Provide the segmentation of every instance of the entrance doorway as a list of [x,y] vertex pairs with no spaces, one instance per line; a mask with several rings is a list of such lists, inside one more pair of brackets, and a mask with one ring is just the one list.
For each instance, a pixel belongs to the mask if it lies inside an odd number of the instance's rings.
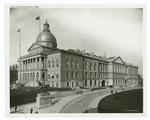
[[71,87],[72,89],[75,88],[75,81],[71,81]]
[[105,81],[104,79],[101,83],[102,87],[105,87]]

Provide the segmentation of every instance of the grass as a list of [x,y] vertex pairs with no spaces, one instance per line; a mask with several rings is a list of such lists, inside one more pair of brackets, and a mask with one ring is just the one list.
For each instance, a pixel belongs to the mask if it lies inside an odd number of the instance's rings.
[[[102,99],[99,103],[98,108],[100,113],[142,113],[143,111],[143,90],[139,89],[141,90],[132,90],[119,93],[108,96]],[[116,99],[116,95],[117,97],[119,99]]]
[[[21,87],[17,89],[14,89],[10,90],[10,107],[11,107],[15,106],[29,103],[37,101],[36,100],[37,94],[40,93],[40,88],[38,87]],[[72,89],[68,88],[54,88],[50,87],[52,88],[48,88],[48,91],[69,91]]]

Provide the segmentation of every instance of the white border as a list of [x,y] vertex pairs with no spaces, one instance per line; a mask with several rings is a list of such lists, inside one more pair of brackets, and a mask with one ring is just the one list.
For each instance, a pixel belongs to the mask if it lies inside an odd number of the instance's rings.
[[[146,65],[147,67],[146,60],[146,49],[144,49],[144,54],[143,54],[145,59],[144,60],[144,67],[143,65],[144,69],[144,78],[145,80],[143,81],[146,81]],[[123,2],[121,1],[120,1],[114,2],[116,3],[128,3],[132,4],[130,3],[134,4],[132,3],[136,4],[147,3],[143,0],[142,2],[137,0],[136,2],[130,2],[132,1],[128,2],[128,0],[127,0]],[[102,1],[100,2],[104,4],[105,3],[110,3],[108,4],[112,3],[115,3],[113,2],[112,1],[106,2],[102,2]],[[146,40],[147,42],[146,37],[145,35],[145,39],[143,40],[145,40],[144,45],[145,48],[146,46]],[[7,62],[9,61],[7,61],[6,60],[8,60],[9,56],[8,58],[8,55],[6,54],[6,59],[7,58],[5,61]],[[92,116],[90,113],[90,116],[88,115],[85,116],[91,117],[94,117],[96,115]],[[144,95],[146,98],[146,92],[144,88]],[[91,2],[88,1],[88,3],[92,3],[96,0],[94,0]],[[145,88],[147,84],[144,82],[144,83]],[[148,44],[150,40],[148,36]],[[55,114],[54,116],[59,116],[56,114]],[[61,117],[64,117],[64,115],[61,115]],[[42,0],[42,4],[44,1],[45,0]],[[80,2],[78,0],[75,1],[78,2],[76,1]],[[49,116],[53,116],[52,114]],[[73,114],[76,116],[78,115]],[[6,24],[8,22],[7,20]],[[7,48],[6,51],[6,52],[7,53]],[[147,99],[143,100],[146,101],[146,100]],[[44,117],[46,117],[45,114]],[[68,116],[67,114],[68,118],[70,115]],[[35,2],[38,3],[40,2]],[[7,69],[7,64],[6,67]],[[119,116],[121,115],[116,115]],[[138,116],[140,115],[135,115]],[[53,1],[52,3],[54,3]],[[146,35],[146,31],[145,34]],[[37,4],[36,5],[37,7]],[[5,12],[6,14],[6,11]],[[148,13],[147,14],[148,16]],[[148,58],[149,60],[149,57]],[[7,98],[6,99],[7,101]],[[40,116],[41,118],[41,115]]]

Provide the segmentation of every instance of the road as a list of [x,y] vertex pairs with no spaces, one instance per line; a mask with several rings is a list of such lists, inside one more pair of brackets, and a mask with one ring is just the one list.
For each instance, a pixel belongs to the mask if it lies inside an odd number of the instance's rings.
[[90,93],[91,94],[83,95],[82,97],[78,98],[75,100],[69,103],[61,112],[62,113],[82,113],[86,111],[87,109],[87,108],[93,99],[99,96],[103,95],[107,93],[110,93],[111,90],[109,89],[105,89],[107,90],[98,91]]
[[[88,109],[89,104],[94,100],[92,99],[94,99],[98,97],[111,92],[111,89],[105,89],[101,90],[92,92],[89,94],[84,95],[68,103],[61,111],[61,113],[86,113],[86,112]],[[128,90],[137,89],[135,88],[128,87],[124,88],[124,90]],[[113,88],[114,93],[116,90],[119,91],[121,90],[122,92],[121,88]]]

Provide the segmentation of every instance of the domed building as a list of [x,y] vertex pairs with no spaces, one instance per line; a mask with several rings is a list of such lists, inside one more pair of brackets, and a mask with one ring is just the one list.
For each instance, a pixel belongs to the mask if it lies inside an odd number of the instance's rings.
[[45,22],[44,27],[43,32],[42,32],[37,36],[36,41],[37,44],[45,46],[52,48],[57,48],[57,42],[55,37],[51,32],[49,28],[49,25],[46,20],[46,24]]
[[36,42],[32,44],[30,48],[28,50],[28,54],[20,57],[18,60],[18,78],[19,82],[24,83],[25,86],[38,86],[39,81],[43,82],[51,87],[67,87],[74,88],[78,86],[83,87],[91,88],[95,87],[118,86],[125,86],[133,84],[138,84],[138,67],[131,64],[127,64],[126,62],[121,59],[121,57],[117,56],[107,58],[106,56],[98,56],[93,53],[94,52],[88,53],[86,53],[85,50],[78,50],[80,49],[75,50],[71,49],[67,50],[59,49],[57,47],[57,41],[55,36],[51,33],[48,22],[46,20],[43,31],[37,36],[36,41]]

